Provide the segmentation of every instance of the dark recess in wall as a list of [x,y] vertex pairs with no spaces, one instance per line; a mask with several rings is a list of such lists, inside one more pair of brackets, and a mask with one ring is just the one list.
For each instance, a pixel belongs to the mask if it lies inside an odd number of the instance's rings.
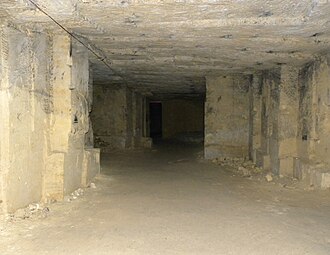
[[153,138],[162,138],[162,103],[160,102],[150,102],[150,106],[149,104],[150,110],[150,136]]

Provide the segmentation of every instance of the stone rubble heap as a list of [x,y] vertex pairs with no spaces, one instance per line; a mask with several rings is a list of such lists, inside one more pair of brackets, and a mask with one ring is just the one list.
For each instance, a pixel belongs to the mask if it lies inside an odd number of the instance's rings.
[[247,160],[243,158],[235,158],[221,157],[219,158],[213,159],[212,162],[221,166],[228,166],[232,168],[231,170],[237,174],[245,177],[249,177],[257,175],[259,175],[263,173],[263,169],[258,167],[251,161]]
[[306,187],[302,185],[299,186],[296,178],[292,177],[286,177],[282,175],[277,176],[270,172],[266,171],[262,168],[256,166],[252,161],[242,158],[235,158],[224,157],[220,158],[212,159],[212,163],[222,166],[227,167],[226,169],[233,173],[233,174],[251,179],[262,181],[262,180],[270,183],[277,184],[284,188],[289,189],[295,189],[300,187],[306,190],[314,190],[314,187]]
[[33,203],[31,204],[25,208],[18,209],[15,213],[11,214],[8,214],[6,220],[9,222],[14,222],[18,220],[22,220],[34,218],[46,218],[50,212],[50,211],[49,207],[45,204],[41,203]]
[[[7,214],[6,219],[7,222],[14,222],[20,220],[39,218],[46,218],[50,212],[50,208],[48,207],[49,205],[58,202],[55,200],[50,200],[45,203],[32,203],[27,206],[27,207],[19,209],[14,213],[10,214]],[[84,190],[81,188],[79,188],[73,192],[69,195],[64,197],[64,201],[69,202],[70,202],[84,195]],[[89,188],[93,189],[97,189],[95,183],[90,183]]]
[[64,201],[69,202],[70,202],[77,199],[79,197],[83,195],[84,195],[84,190],[80,188],[76,190],[69,195],[64,197]]

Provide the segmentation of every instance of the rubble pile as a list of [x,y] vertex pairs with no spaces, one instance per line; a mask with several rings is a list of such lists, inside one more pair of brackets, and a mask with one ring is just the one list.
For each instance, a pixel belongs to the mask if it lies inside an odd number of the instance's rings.
[[[269,183],[277,184],[284,188],[289,189],[294,189],[298,187],[296,178],[281,175],[276,175],[261,168],[256,166],[252,161],[242,158],[232,158],[224,157],[222,158],[217,158],[212,160],[212,163],[222,166],[226,167],[226,169],[236,175],[252,179],[261,181],[265,181]],[[309,190],[313,190],[310,187]]]
[[80,188],[78,189],[73,192],[68,196],[66,196],[64,197],[64,201],[69,202],[70,202],[77,199],[79,197],[83,195],[84,194],[84,190]]
[[31,204],[25,208],[18,209],[15,213],[9,214],[8,213],[6,221],[13,222],[19,220],[29,219],[34,218],[46,218],[50,212],[50,209],[44,204],[40,203],[33,203]]
[[247,160],[243,158],[235,158],[222,157],[214,159],[213,158],[212,162],[221,166],[226,166],[230,167],[230,170],[241,176],[245,177],[249,177],[253,176],[262,174],[263,173],[263,169],[259,167],[258,167],[251,161]]

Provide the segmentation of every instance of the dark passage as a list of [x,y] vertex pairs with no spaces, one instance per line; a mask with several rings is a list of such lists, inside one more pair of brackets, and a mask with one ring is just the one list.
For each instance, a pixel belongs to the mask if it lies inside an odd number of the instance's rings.
[[162,103],[160,102],[151,102],[150,105],[150,134],[151,138],[162,138]]

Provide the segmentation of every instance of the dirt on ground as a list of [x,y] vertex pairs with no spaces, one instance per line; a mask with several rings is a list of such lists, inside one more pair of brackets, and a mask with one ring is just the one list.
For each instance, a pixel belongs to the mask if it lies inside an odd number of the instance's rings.
[[232,165],[215,164],[200,159],[201,148],[197,146],[172,144],[145,151],[115,152],[102,155],[102,174],[96,178],[90,188],[75,191],[62,202],[52,201],[48,204],[33,204],[29,207],[21,210],[18,215],[9,215],[6,223],[0,228],[0,254],[68,254],[73,255],[84,254],[181,254],[271,254],[295,255],[312,254],[323,255],[330,254],[330,191],[305,190],[298,187],[285,186],[279,182],[266,180],[267,173],[259,173],[256,178],[236,173]]

